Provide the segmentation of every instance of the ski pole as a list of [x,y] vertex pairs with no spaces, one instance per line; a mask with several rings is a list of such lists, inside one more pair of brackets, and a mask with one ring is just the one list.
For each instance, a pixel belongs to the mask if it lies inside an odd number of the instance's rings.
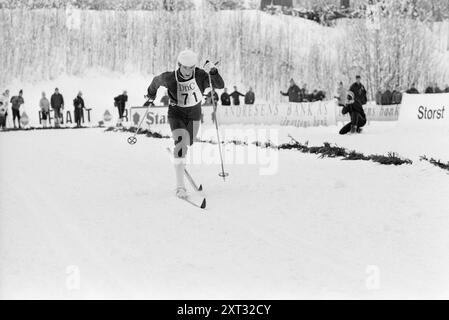
[[148,99],[143,106],[145,106],[145,104],[149,103],[144,115],[141,120],[136,131],[133,136],[128,137],[127,141],[128,141],[129,144],[134,145],[137,141],[136,135],[137,135],[145,118],[146,118],[147,114],[149,111],[150,107],[154,105],[153,102]]
[[[223,156],[222,157],[221,143],[218,126],[217,113],[217,108],[215,99],[214,94],[211,77],[210,73],[210,71],[208,75],[209,77],[209,81],[211,92],[211,98],[213,106],[214,112],[214,120],[216,129],[218,144],[219,151],[222,171],[218,175],[223,178],[224,182],[225,181],[225,177],[229,175],[229,174],[224,171]],[[207,60],[206,63],[208,62]]]

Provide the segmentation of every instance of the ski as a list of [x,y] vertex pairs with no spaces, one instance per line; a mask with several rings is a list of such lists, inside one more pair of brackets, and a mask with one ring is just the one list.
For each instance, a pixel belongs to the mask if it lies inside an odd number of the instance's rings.
[[191,197],[186,197],[188,198],[180,198],[180,199],[184,200],[189,203],[196,207],[203,209],[207,208],[206,207],[206,198],[202,198],[202,200],[200,204],[195,202],[194,201],[189,198]]

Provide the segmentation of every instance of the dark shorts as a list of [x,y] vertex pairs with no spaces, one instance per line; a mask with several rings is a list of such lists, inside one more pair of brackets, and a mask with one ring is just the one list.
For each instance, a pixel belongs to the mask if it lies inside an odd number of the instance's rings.
[[42,111],[42,120],[47,120],[48,118],[48,111]]
[[13,117],[13,121],[17,118],[20,122],[20,110],[16,109],[12,109]]
[[[172,133],[172,136],[176,145],[181,144],[186,147],[192,145],[195,139],[198,132],[201,120],[201,107],[199,106],[182,108],[177,106],[170,106],[168,110],[168,119]],[[186,155],[180,150],[184,150],[179,148],[178,156],[182,157],[182,156]]]

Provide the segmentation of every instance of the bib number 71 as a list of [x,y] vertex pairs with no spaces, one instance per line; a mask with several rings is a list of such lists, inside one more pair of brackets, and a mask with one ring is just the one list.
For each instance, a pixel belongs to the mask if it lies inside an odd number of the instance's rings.
[[[188,104],[187,103],[188,98],[189,94],[187,93],[182,93],[182,96],[184,96],[184,105]],[[195,99],[195,103],[198,103],[198,99],[195,91],[194,93],[193,91],[192,95],[193,95]]]

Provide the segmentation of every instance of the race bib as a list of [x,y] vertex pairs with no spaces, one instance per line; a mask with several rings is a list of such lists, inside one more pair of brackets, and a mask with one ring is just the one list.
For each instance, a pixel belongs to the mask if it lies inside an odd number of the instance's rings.
[[177,85],[177,98],[178,106],[183,107],[191,107],[196,105],[202,101],[202,93],[198,86],[195,79],[195,74],[192,79],[184,82],[179,82],[176,75]]

